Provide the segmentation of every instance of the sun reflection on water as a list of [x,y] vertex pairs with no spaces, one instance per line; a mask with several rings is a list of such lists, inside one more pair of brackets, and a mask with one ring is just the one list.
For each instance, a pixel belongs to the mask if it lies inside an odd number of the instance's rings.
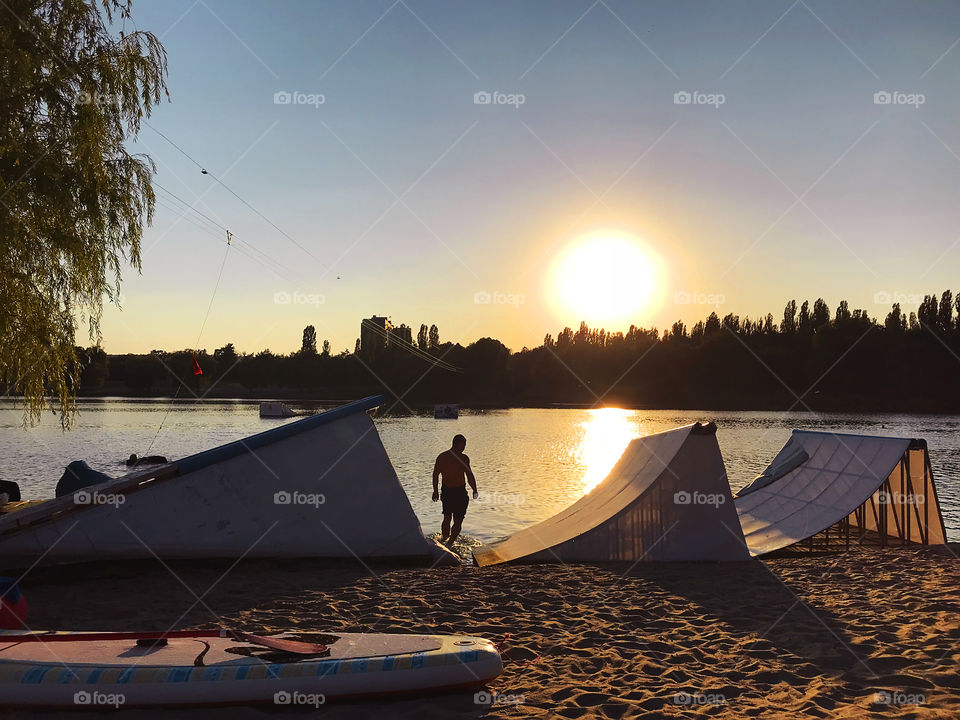
[[584,434],[575,452],[577,460],[584,470],[582,494],[587,494],[606,477],[619,459],[629,442],[642,434],[636,411],[615,408],[590,409],[588,419],[581,423]]

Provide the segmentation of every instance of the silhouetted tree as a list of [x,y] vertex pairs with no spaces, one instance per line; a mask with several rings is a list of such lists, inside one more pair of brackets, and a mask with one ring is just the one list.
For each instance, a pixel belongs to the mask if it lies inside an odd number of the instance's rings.
[[[463,373],[447,372],[398,347],[364,365],[347,353],[336,356],[316,358],[296,352],[283,356],[265,352],[237,357],[237,368],[222,382],[232,350],[218,349],[212,358],[196,351],[205,372],[199,380],[192,377],[190,350],[149,356],[110,356],[105,393],[120,387],[137,394],[173,394],[182,378],[195,392],[214,382],[220,394],[275,394],[266,388],[282,388],[285,393],[345,399],[402,388],[409,406],[448,401],[505,404],[593,403],[600,392],[614,402],[654,407],[787,409],[797,400],[784,386],[800,391],[816,381],[818,393],[805,399],[819,409],[936,412],[956,412],[960,389],[960,374],[955,371],[956,356],[960,355],[960,332],[943,332],[938,312],[945,299],[939,292],[924,304],[938,315],[937,338],[931,338],[911,312],[909,323],[900,305],[895,303],[880,325],[861,309],[849,310],[849,303],[841,301],[835,314],[813,332],[813,317],[806,307],[806,333],[780,333],[772,313],[753,319],[730,313],[720,319],[716,312],[694,324],[687,339],[685,323],[678,321],[660,336],[657,329],[631,325],[625,333],[580,324],[576,333],[567,326],[555,338],[547,333],[542,346],[513,353],[497,340],[485,337],[466,347],[446,342],[437,352]],[[96,393],[95,382],[85,388]],[[923,371],[905,373],[911,366]]]
[[440,340],[438,327],[434,324],[430,326],[428,335],[429,349],[432,350],[437,350],[440,346]]
[[224,346],[214,350],[213,357],[221,368],[225,370],[235,363],[237,359],[237,354],[233,343],[229,343]]
[[811,324],[814,331],[818,330],[830,322],[830,313],[828,305],[822,298],[818,298],[814,303],[813,312],[811,318]]
[[724,316],[722,323],[723,327],[731,332],[736,334],[740,332],[740,317],[732,313],[731,313]]
[[331,347],[329,340],[325,339],[322,344],[322,357],[330,357]]
[[810,333],[812,330],[812,324],[810,314],[809,301],[804,301],[801,306],[798,316],[797,327],[798,333],[805,335]]
[[315,327],[313,325],[309,325],[304,328],[302,339],[301,354],[308,355],[316,355],[317,351],[317,339]]
[[953,298],[950,290],[947,290],[942,293],[938,311],[938,324],[940,331],[947,332],[953,328]]
[[421,324],[420,328],[417,335],[417,344],[420,350],[426,351],[429,347],[428,342],[428,328],[426,324]]
[[711,312],[706,321],[704,329],[704,335],[708,337],[719,332],[721,328],[721,322],[716,312]]
[[838,323],[842,323],[850,320],[852,317],[847,300],[841,300],[836,310],[835,321]]
[[703,339],[705,332],[705,323],[702,321],[698,321],[693,327],[691,331],[691,340],[697,343]]
[[79,364],[79,388],[86,392],[97,390],[103,387],[109,376],[109,366],[108,357],[102,347],[92,347],[86,348],[76,347],[77,360]]
[[936,330],[938,323],[938,314],[939,310],[936,295],[925,295],[923,301],[918,308],[917,312],[919,321],[922,326],[929,330]]
[[797,308],[796,301],[792,299],[787,304],[784,309],[783,318],[780,328],[781,333],[788,335],[792,335],[796,333],[797,329],[797,322],[796,318],[797,312]]
[[775,334],[777,331],[777,327],[774,321],[774,317],[772,313],[768,313],[764,319],[763,334]]
[[[894,303],[890,312],[886,317],[884,322],[884,326],[888,331],[895,332],[900,332],[906,330],[907,324],[899,303]],[[914,315],[911,312],[911,321]]]

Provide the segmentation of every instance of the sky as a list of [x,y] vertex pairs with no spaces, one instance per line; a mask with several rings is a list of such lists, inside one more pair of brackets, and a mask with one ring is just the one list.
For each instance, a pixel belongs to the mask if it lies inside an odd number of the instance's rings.
[[170,101],[159,105],[129,147],[155,160],[158,203],[153,224],[144,233],[142,273],[124,272],[121,309],[105,308],[102,345],[112,353],[234,345],[243,352],[296,350],[307,323],[335,350],[352,349],[363,317],[386,314],[397,325],[437,324],[442,339],[466,343],[491,335],[517,351],[584,319],[612,331],[695,322],[710,313],[781,317],[785,301],[824,298],[832,308],[842,299],[882,319],[894,299],[912,311],[923,294],[948,289],[960,266],[960,89],[960,4],[945,2],[689,2],[383,0],[250,2],[243,0],[134,0],[133,23],[159,36],[168,52]]

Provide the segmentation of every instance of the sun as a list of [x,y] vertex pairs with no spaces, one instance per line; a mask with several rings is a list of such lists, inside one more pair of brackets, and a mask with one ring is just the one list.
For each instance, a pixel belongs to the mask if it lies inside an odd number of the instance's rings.
[[592,326],[615,327],[627,321],[634,321],[653,310],[659,287],[660,261],[638,238],[627,234],[608,232],[596,232],[578,238],[559,254],[548,276],[549,294],[557,312],[567,323],[577,323],[582,320]]

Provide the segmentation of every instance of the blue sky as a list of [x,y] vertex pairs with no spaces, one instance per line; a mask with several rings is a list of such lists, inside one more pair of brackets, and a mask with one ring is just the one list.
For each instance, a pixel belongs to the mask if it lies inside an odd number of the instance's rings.
[[[659,267],[655,300],[607,329],[691,323],[711,312],[779,315],[786,300],[824,297],[833,308],[841,298],[882,317],[895,294],[904,300],[950,287],[960,266],[960,129],[957,125],[960,7],[952,3],[686,2],[276,2],[141,0],[134,5],[135,24],[160,36],[169,54],[171,102],[158,107],[132,147],[155,158],[158,184],[236,234],[199,346],[211,349],[232,341],[242,350],[293,351],[307,323],[338,350],[353,347],[361,317],[388,313],[396,324],[437,323],[443,338],[465,343],[490,334],[516,350],[581,319],[551,288],[554,262],[583,237],[605,232],[633,238]],[[161,190],[155,223],[145,234],[143,273],[125,273],[123,311],[105,311],[103,344],[111,353],[194,347],[225,253],[220,231],[182,218],[183,207]],[[277,231],[152,130],[157,128],[283,231]],[[275,104],[275,92],[323,95],[323,104]],[[523,95],[523,104],[475,104],[475,92]],[[476,292],[512,300],[478,305]],[[630,274],[610,269],[610,282],[627,283]],[[272,260],[259,262],[251,246]]]

